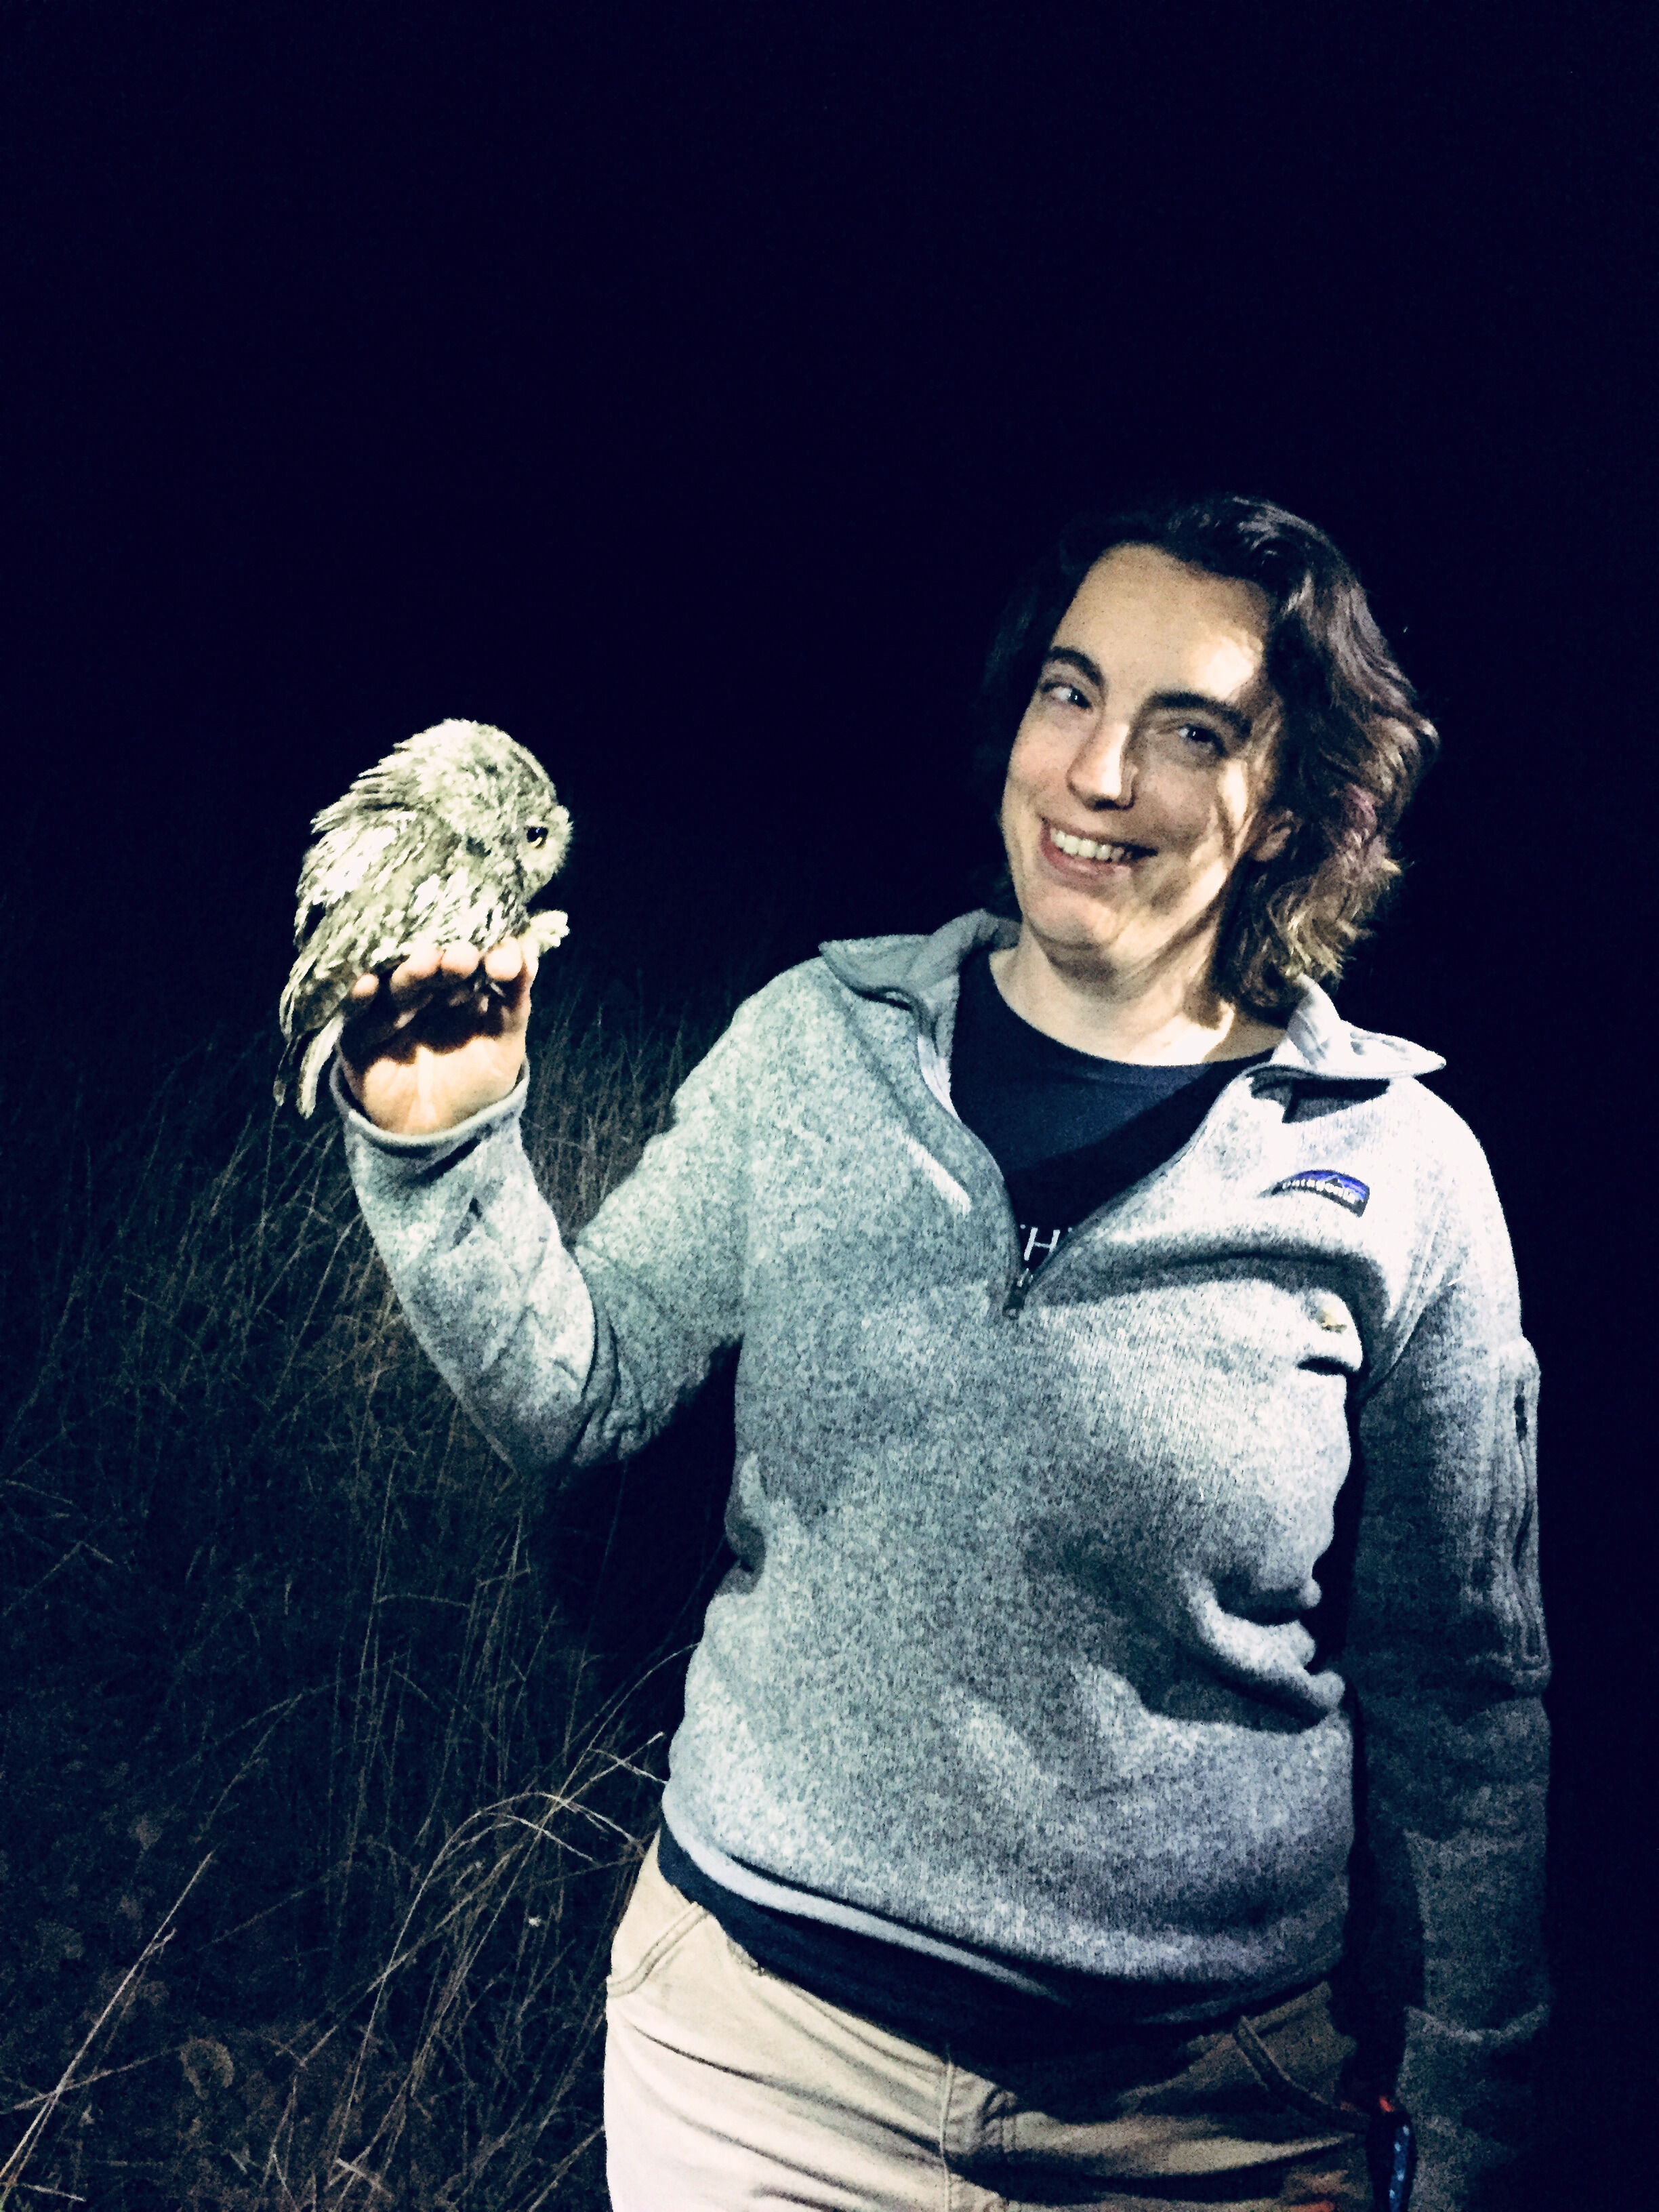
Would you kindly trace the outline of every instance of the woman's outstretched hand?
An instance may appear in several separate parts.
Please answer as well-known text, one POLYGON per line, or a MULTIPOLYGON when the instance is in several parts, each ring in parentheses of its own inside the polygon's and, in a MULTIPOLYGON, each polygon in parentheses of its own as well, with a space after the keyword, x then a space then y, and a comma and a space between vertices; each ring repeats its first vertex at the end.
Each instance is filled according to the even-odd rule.
POLYGON ((351 992, 350 1015, 339 1044, 346 1085, 368 1119, 391 1133, 425 1135, 454 1127, 512 1091, 522 1066, 536 962, 533 951, 511 938, 481 954, 477 946, 421 945, 388 976, 362 976, 351 992))

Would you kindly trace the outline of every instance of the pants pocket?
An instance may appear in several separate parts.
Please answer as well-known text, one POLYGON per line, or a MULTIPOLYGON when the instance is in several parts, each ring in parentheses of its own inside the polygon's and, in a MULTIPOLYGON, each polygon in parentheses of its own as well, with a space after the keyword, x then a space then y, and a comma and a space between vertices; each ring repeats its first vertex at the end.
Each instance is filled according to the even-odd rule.
POLYGON ((1358 2132, 1365 2122, 1342 2101, 1343 2075, 1355 2049, 1354 2039, 1339 2029, 1332 2018, 1330 1984, 1322 1982, 1287 2002, 1261 2013, 1242 2016, 1233 2030, 1234 2040, 1263 2086, 1312 2119, 1358 2132))
POLYGON ((658 1865, 656 1840, 654 1837, 611 1945, 611 1972, 605 1984, 607 1998, 620 1998, 638 1990, 660 1966, 709 1917, 707 1909, 687 1899, 665 1879, 658 1865))

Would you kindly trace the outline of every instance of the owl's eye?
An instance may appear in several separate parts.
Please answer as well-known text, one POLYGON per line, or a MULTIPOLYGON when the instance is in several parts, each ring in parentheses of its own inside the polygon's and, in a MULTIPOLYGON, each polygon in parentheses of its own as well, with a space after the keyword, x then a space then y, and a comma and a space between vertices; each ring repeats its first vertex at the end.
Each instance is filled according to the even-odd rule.
POLYGON ((546 825, 532 824, 527 827, 526 830, 526 842, 532 846, 538 846, 545 842, 549 833, 546 825))

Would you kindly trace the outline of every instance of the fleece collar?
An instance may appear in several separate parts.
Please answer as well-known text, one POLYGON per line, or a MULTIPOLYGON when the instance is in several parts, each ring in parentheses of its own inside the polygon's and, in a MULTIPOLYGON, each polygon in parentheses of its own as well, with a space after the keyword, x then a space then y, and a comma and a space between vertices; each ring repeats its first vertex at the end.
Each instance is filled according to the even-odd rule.
MULTIPOLYGON (((818 949, 834 975, 855 994, 910 1006, 930 1038, 939 1041, 954 1009, 961 966, 981 945, 1000 949, 1017 941, 1018 922, 981 909, 957 917, 928 937, 908 935, 826 942, 818 949)), ((1316 983, 1304 982, 1283 1039, 1262 1069, 1333 1081, 1372 1082, 1435 1072, 1445 1065, 1443 1058, 1402 1039, 1357 1027, 1340 1018, 1329 995, 1316 983)))

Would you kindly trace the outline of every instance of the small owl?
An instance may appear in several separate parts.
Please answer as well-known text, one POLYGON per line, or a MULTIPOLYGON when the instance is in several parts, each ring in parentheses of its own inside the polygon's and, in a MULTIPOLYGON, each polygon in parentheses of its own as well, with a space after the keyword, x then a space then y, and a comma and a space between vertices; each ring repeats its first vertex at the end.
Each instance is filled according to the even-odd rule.
MULTIPOLYGON (((295 936, 298 952, 280 1001, 285 1070, 299 1059, 299 1110, 308 1117, 314 1109, 319 1079, 344 1027, 351 987, 362 974, 394 969, 418 940, 490 946, 510 936, 526 940, 539 955, 562 942, 568 925, 562 912, 528 913, 529 902, 556 874, 568 850, 572 825, 549 777, 532 755, 497 728, 451 719, 398 744, 388 756, 358 776, 343 797, 318 814, 300 876, 295 936)), ((287 1093, 286 1071, 274 1086, 279 1103, 287 1093)))

